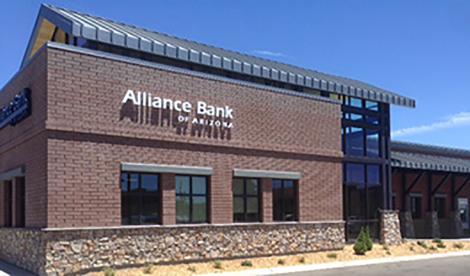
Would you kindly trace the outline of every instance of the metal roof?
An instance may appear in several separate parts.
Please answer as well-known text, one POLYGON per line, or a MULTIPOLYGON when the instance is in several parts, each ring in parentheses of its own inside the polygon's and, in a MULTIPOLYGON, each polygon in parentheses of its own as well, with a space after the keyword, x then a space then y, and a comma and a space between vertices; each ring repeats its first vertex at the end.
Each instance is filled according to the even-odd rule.
POLYGON ((74 37, 110 44, 170 58, 217 68, 239 73, 330 92, 388 103, 410 107, 415 107, 415 100, 391 92, 356 80, 327 74, 261 58, 179 38, 94 16, 47 5, 42 5, 33 35, 23 60, 23 66, 27 60, 38 29, 38 23, 44 18, 74 37))
POLYGON ((435 146, 401 142, 392 142, 391 153, 391 157, 392 167, 423 170, 442 171, 464 173, 470 173, 470 151, 466 150, 435 146))

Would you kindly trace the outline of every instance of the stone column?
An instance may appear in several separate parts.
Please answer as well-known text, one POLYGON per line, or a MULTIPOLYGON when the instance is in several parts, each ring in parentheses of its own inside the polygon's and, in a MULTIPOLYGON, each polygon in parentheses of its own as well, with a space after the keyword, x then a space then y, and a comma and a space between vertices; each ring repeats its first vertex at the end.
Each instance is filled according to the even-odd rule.
POLYGON ((404 211, 400 212, 400 217, 401 231, 403 235, 403 237, 408 238, 415 238, 414 220, 413 222, 413 220, 411 211, 404 211))
POLYGON ((399 215, 398 211, 392 210, 380 210, 380 243, 388 245, 398 245, 402 243, 402 238, 400 230, 400 224, 399 215))
POLYGON ((441 234, 440 231, 440 227, 437 212, 435 211, 430 211, 432 212, 427 212, 425 215, 425 223, 426 235, 430 238, 440 238, 441 234))
POLYGON ((162 209, 161 207, 162 215, 162 225, 172 225, 176 224, 176 207, 175 184, 175 174, 161 174, 161 178, 162 200, 162 209))
POLYGON ((262 204, 262 211, 261 216, 262 214, 262 222, 271 222, 273 221, 272 198, 272 179, 267 178, 263 178, 261 180, 262 204))
POLYGON ((450 218, 452 225, 451 224, 452 229, 451 227, 452 234, 451 232, 452 237, 457 238, 461 238, 463 235, 463 227, 460 214, 458 210, 456 211, 450 212, 450 218))

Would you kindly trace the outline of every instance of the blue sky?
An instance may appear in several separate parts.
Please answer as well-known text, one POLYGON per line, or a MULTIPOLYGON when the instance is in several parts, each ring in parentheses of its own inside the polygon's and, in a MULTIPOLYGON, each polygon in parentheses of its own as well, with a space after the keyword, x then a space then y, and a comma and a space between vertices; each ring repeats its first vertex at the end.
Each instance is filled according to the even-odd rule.
POLYGON ((357 79, 417 99, 417 109, 392 107, 392 127, 395 139, 470 149, 470 15, 470 1, 460 0, 425 0, 421 1, 399 0, 377 0, 271 1, 209 1, 205 0, 191 1, 58 1, 21 0, 0 3, 0 88, 4 85, 18 69, 40 5, 43 2, 135 25, 185 38, 325 72, 357 79))

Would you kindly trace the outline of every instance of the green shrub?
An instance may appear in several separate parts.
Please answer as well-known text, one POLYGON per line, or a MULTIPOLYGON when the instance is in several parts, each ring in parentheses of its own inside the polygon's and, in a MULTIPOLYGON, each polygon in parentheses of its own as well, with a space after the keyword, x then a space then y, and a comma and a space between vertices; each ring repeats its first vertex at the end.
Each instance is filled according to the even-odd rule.
POLYGON ((148 265, 144 267, 143 272, 145 274, 152 274, 153 267, 152 265, 148 265))
POLYGON ((335 253, 328 253, 327 256, 327 258, 334 259, 338 258, 337 257, 337 254, 335 253))
POLYGON ((464 247, 465 246, 461 243, 455 243, 453 246, 454 248, 459 249, 463 249, 464 247))
POLYGON ((190 272, 194 273, 198 270, 195 269, 197 268, 193 266, 189 266, 188 269, 190 272))
POLYGON ((410 251, 414 252, 415 250, 413 246, 410 246, 409 249, 410 251))
POLYGON ((431 246, 430 248, 429 246, 429 250, 434 251, 438 250, 437 249, 435 246, 431 246))
POLYGON ((437 247, 442 249, 446 248, 446 245, 445 244, 441 242, 442 243, 437 243, 437 247))
POLYGON ((214 268, 217 269, 222 269, 222 262, 220 260, 216 260, 214 263, 214 268))
POLYGON ((285 260, 283 259, 279 259, 277 263, 280 265, 284 265, 285 264, 285 260))
POLYGON ((388 245, 384 244, 383 246, 383 250, 388 251, 390 249, 388 245))
POLYGON ((361 228, 360 232, 357 238, 354 246, 353 249, 356 255, 365 255, 366 252, 372 249, 372 240, 370 239, 370 235, 368 234, 368 230, 364 230, 364 228, 361 228))
POLYGON ((109 267, 107 269, 106 267, 103 271, 104 276, 115 276, 116 272, 113 268, 109 267))
POLYGON ((247 260, 241 262, 241 266, 248 267, 252 267, 253 265, 251 261, 247 260))
POLYGON ((424 241, 419 241, 418 240, 417 245, 425 249, 428 249, 428 247, 424 241))
POLYGON ((442 240, 437 238, 435 240, 434 238, 432 242, 435 243, 439 243, 437 244, 442 243, 442 240))
POLYGON ((365 244, 366 242, 367 251, 371 251, 373 247, 373 242, 370 235, 369 227, 366 227, 363 236, 364 234, 365 244))
POLYGON ((305 263, 306 262, 305 257, 300 257, 299 259, 299 263, 305 263))
POLYGON ((390 251, 388 249, 386 252, 387 255, 392 255, 390 251))

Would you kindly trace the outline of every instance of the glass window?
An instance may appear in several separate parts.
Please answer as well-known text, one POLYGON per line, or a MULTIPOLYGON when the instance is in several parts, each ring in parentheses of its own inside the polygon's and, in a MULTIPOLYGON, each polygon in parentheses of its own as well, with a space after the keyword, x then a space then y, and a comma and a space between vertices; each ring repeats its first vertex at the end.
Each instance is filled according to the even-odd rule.
POLYGON ((360 108, 364 107, 363 106, 363 100, 358 98, 351 97, 350 100, 350 106, 360 108))
POLYGON ((378 165, 368 165, 367 168, 367 183, 371 185, 380 185, 381 181, 380 180, 380 166, 378 165))
POLYGON ((379 111, 379 106, 378 102, 375 102, 366 100, 366 108, 370 110, 377 111, 379 111))
POLYGON ((434 209, 437 213, 437 215, 439 219, 446 218, 446 200, 445 196, 436 196, 434 199, 434 209))
POLYGON ((352 113, 345 113, 345 119, 347 119, 353 121, 361 121, 363 120, 363 116, 362 114, 352 113))
POLYGON ((380 123, 380 119, 378 117, 374 116, 366 116, 367 120, 365 121, 369 124, 374 125, 379 125, 380 123))
POLYGON ((203 223, 208 221, 208 202, 207 191, 208 187, 207 185, 208 181, 207 177, 201 176, 192 176, 178 175, 175 177, 176 207, 176 223, 203 223))
POLYGON ((348 155, 359 156, 363 156, 364 154, 364 131, 362 128, 352 127, 347 127, 346 130, 346 154, 348 155))
POLYGON ((253 222, 260 221, 261 218, 260 213, 260 194, 259 183, 258 179, 246 178, 233 178, 233 222, 253 222))
POLYGON ((346 164, 346 181, 349 183, 365 183, 365 176, 364 169, 365 169, 363 164, 359 164, 350 163, 346 164))
POLYGON ((411 195, 410 198, 410 207, 413 219, 421 219, 422 217, 422 196, 420 195, 411 195))
POLYGON ((272 179, 272 183, 273 209, 273 221, 293 221, 297 220, 297 197, 295 184, 293 180, 272 179))
POLYGON ((121 172, 121 220, 123 225, 155 224, 161 223, 160 212, 160 192, 159 175, 155 174, 135 173, 121 172))
POLYGON ((380 155, 380 145, 379 132, 377 131, 368 130, 367 133, 367 156, 370 157, 379 157, 380 155))

